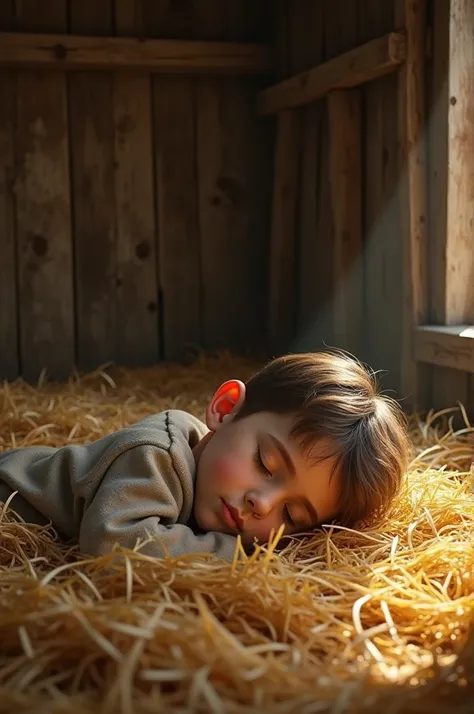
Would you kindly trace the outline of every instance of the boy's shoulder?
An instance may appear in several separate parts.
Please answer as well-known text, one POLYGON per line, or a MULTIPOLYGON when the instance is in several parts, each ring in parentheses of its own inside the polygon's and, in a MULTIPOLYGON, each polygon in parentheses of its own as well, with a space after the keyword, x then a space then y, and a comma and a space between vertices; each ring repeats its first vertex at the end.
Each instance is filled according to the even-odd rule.
POLYGON ((186 411, 177 409, 170 409, 152 414, 126 428, 127 438, 144 443, 150 443, 168 450, 173 446, 185 442, 192 447, 202 439, 208 432, 207 426, 199 419, 186 411))

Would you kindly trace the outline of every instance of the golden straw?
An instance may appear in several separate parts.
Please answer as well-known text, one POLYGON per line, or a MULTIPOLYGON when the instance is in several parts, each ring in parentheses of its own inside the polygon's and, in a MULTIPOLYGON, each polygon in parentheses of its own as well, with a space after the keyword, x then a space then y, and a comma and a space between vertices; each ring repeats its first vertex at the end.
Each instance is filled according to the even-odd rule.
MULTIPOLYGON (((474 514, 472 461, 474 449, 474 430, 463 406, 409 419, 414 455, 402 494, 381 521, 366 522, 358 531, 332 525, 298 538, 283 539, 280 530, 269 544, 247 557, 241 549, 231 565, 205 555, 153 560, 136 550, 118 551, 97 559, 83 558, 75 547, 62 546, 51 528, 24 524, 5 505, 0 514, 0 712, 47 712, 51 714, 85 714, 94 711, 129 714, 204 712, 238 714, 315 714, 319 712, 387 712, 415 714, 471 711, 474 692, 474 636, 470 629, 474 613, 474 514)), ((206 404, 216 386, 229 377, 247 378, 257 365, 225 354, 212 358, 199 357, 192 366, 163 365, 149 370, 124 370, 106 366, 88 375, 74 374, 66 384, 50 384, 45 373, 34 387, 19 380, 0 387, 0 450, 25 445, 83 443, 165 408, 185 409, 203 418, 206 404)))

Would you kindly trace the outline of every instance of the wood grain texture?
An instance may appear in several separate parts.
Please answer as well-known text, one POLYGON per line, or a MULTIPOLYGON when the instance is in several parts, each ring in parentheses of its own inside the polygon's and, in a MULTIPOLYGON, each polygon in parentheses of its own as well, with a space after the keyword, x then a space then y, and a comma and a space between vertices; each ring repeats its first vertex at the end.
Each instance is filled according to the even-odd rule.
MULTIPOLYGON (((466 179, 469 171, 468 155, 462 151, 453 153, 452 135, 449 126, 452 108, 451 99, 451 74, 460 72, 459 62, 463 61, 463 46, 465 38, 461 35, 459 48, 456 40, 451 33, 452 29, 451 2, 434 3, 433 30, 433 42, 429 132, 430 210, 431 245, 430 250, 431 296, 431 315, 434 322, 441 325, 467 321, 470 316, 458 312, 459 301, 454 304, 448 299, 451 283, 450 266, 456 267, 458 259, 455 254, 457 237, 459 236, 462 249, 465 237, 463 233, 466 205, 458 217, 452 209, 457 198, 448 198, 456 194, 469 202, 465 187, 461 187, 458 182, 466 179), (461 231, 456 232, 459 219, 461 231), (456 304, 455 311, 449 312, 456 304)), ((447 368, 434 367, 431 405, 435 408, 451 407, 459 401, 467 405, 470 397, 470 383, 468 375, 460 371, 447 368)), ((470 286, 461 284, 453 289, 470 291, 470 286)), ((459 273, 460 281, 463 273, 459 273)))
POLYGON ((270 288, 268 330, 269 343, 272 349, 278 351, 285 350, 294 338, 294 329, 296 258, 295 242, 298 193, 298 181, 301 137, 300 130, 300 118, 296 112, 284 109, 279 115, 275 151, 270 260, 270 288))
POLYGON ((425 114, 426 97, 425 78, 426 71, 425 64, 426 26, 428 21, 426 0, 395 0, 395 23, 397 27, 404 27, 406 31, 407 53, 406 59, 398 74, 398 107, 400 144, 399 167, 399 195, 404 261, 404 299, 403 303, 404 321, 401 361, 401 388, 406 398, 405 407, 413 409, 428 408, 431 390, 431 370, 416 362, 413 341, 413 330, 415 326, 428 321, 429 315, 428 175, 426 147, 427 121, 425 114))
POLYGON ((333 332, 335 345, 356 355, 360 353, 362 346, 363 324, 363 286, 359 270, 362 259, 362 181, 363 177, 361 143, 361 96, 358 90, 342 90, 329 93, 328 102, 330 137, 329 148, 330 158, 329 181, 330 179, 334 251, 333 332))
MULTIPOLYGON (((404 399, 406 395, 401 390, 401 348, 403 333, 403 256, 402 251, 400 209, 398 197, 399 171, 397 76, 393 75, 379 79, 364 87, 365 108, 363 130, 365 159, 364 192, 364 278, 365 332, 362 358, 380 373, 382 387, 393 390, 392 395, 404 399)), ((393 29, 393 9, 390 3, 381 3, 376 0, 365 0, 364 6, 359 8, 359 40, 364 41, 393 29)))
POLYGON ((159 242, 160 283, 162 292, 163 354, 166 359, 181 359, 201 344, 201 311, 200 288, 199 233, 197 205, 196 152, 194 120, 194 104, 192 88, 189 80, 182 78, 178 80, 161 78, 154 81, 154 120, 159 242))
MULTIPOLYGON (((329 199, 329 191, 323 200, 320 195, 325 194, 323 180, 327 175, 328 165, 328 153, 323 144, 322 138, 326 122, 324 100, 301 108, 301 143, 298 176, 298 195, 295 234, 296 271, 295 300, 296 311, 295 320, 297 333, 291 346, 298 350, 315 349, 321 346, 326 338, 325 324, 328 284, 331 279, 330 272, 325 269, 324 264, 329 258, 326 249, 331 247, 330 241, 326 240, 327 230, 326 219, 331 211, 326 211, 322 201, 329 199)), ((288 76, 305 70, 324 61, 324 20, 322 3, 308 3, 303 0, 297 0, 290 4, 285 2, 280 12, 285 14, 280 19, 281 31, 286 30, 286 61, 283 76, 288 76)))
POLYGON ((360 46, 303 73, 292 77, 261 92, 258 98, 258 113, 263 114, 272 114, 281 110, 303 106, 322 98, 334 89, 350 89, 374 80, 396 70, 405 59, 405 40, 402 33, 391 33, 383 37, 360 46))
MULTIPOLYGON (((267 171, 270 132, 255 116, 255 101, 257 85, 239 79, 227 80, 200 78, 196 84, 196 103, 200 236, 203 312, 203 345, 211 350, 226 346, 239 351, 249 351, 263 347, 266 336, 264 313, 267 301, 268 249, 268 217, 265 213, 269 203, 270 177, 267 171)), ((205 3, 196 2, 196 33, 207 40, 250 39, 261 31, 263 2, 257 2, 250 8, 251 3, 223 3, 218 0, 210 0, 205 3)))
MULTIPOLYGON (((195 85, 191 78, 156 76, 152 81, 154 163, 156 180, 155 191, 158 243, 157 248, 160 296, 160 315, 161 355, 166 359, 181 360, 201 345, 201 311, 198 202, 196 154, 195 85)), ((193 2, 169 3, 164 0, 145 0, 143 7, 145 32, 151 37, 192 39, 195 21, 193 2)))
MULTIPOLYGON (((113 78, 114 126, 115 142, 115 194, 117 237, 117 308, 120 319, 120 327, 117 331, 117 358, 120 363, 132 366, 141 366, 155 363, 159 356, 159 331, 157 263, 152 138, 151 81, 146 74, 117 73, 113 78)), ((121 0, 115 7, 115 32, 121 35, 142 32, 141 2, 137 0, 121 0)))
MULTIPOLYGON (((249 76, 270 73, 273 67, 273 57, 270 48, 264 45, 229 42, 212 42, 173 40, 159 40, 107 37, 102 37, 54 34, 0 33, 0 67, 28 68, 65 71, 81 70, 96 71, 111 70, 144 71, 168 74, 188 74, 237 75, 249 76)), ((83 22, 82 27, 86 32, 91 25, 83 22)))
MULTIPOLYGON (((17 78, 17 125, 16 140, 17 162, 16 192, 18 273, 19 279, 21 367, 23 376, 30 380, 36 379, 43 368, 47 368, 49 376, 60 378, 69 375, 74 363, 74 321, 70 191, 67 143, 67 114, 65 81, 61 74, 42 75, 31 72, 21 72, 17 78)), ((23 0, 16 5, 16 25, 21 31, 40 32, 45 30, 62 31, 66 29, 65 5, 54 0, 43 1, 23 0)))
MULTIPOLYGON (((327 206, 321 209, 331 214, 326 221, 332 245, 330 251, 326 248, 329 263, 332 267, 329 278, 330 282, 331 308, 327 316, 326 339, 331 345, 344 348, 360 357, 363 344, 364 331, 363 308, 363 262, 362 217, 363 182, 362 167, 362 94, 360 90, 336 90, 328 95, 326 102, 327 123, 323 141, 328 144, 328 163, 327 172, 329 191, 327 206)), ((325 15, 324 39, 325 59, 329 60, 358 47, 360 42, 357 22, 358 0, 335 0, 330 11, 326 10, 325 15)))
MULTIPOLYGON (((2 71, 0 75, 0 255, 0 345, 0 380, 13 379, 19 375, 20 368, 18 340, 19 336, 17 308, 16 226, 14 184, 15 178, 15 151, 14 142, 16 119, 16 79, 12 72, 2 71)), ((7 31, 13 28, 15 16, 13 2, 6 0, 0 5, 0 31, 7 31)))
MULTIPOLYGON (((73 187, 76 295, 77 362, 81 368, 88 369, 117 359, 118 330, 116 214, 115 210, 113 84, 111 74, 79 72, 69 77, 70 140, 72 162, 72 183, 73 187)), ((110 2, 84 3, 80 0, 70 0, 70 21, 71 31, 78 34, 110 34, 112 29, 112 10, 110 2)))
POLYGON ((449 100, 446 105, 448 116, 448 153, 449 177, 447 201, 446 258, 446 317, 448 325, 474 319, 474 131, 474 94, 472 90, 474 74, 474 4, 468 0, 450 0, 449 36, 450 50, 449 85, 449 100))
POLYGON ((474 374, 474 326, 464 326, 447 327, 437 326, 420 326, 415 329, 414 339, 415 347, 415 355, 417 360, 453 370, 474 374))

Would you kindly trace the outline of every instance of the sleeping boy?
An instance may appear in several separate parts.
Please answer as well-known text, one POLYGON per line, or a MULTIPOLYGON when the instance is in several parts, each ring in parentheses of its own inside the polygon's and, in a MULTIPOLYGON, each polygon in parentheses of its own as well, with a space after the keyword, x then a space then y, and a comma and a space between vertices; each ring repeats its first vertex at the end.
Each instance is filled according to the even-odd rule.
POLYGON ((82 553, 94 556, 111 552, 115 545, 131 548, 146 540, 141 552, 156 557, 208 552, 230 561, 233 557, 238 535, 247 549, 256 542, 263 543, 284 524, 286 535, 303 533, 334 520, 349 527, 386 507, 397 493, 407 465, 409 445, 405 420, 396 402, 380 394, 373 374, 350 356, 336 351, 283 356, 270 362, 245 384, 236 378, 221 384, 207 407, 206 424, 184 411, 169 410, 147 417, 137 423, 85 445, 23 447, 0 453, 0 500, 5 501, 14 494, 9 506, 27 522, 51 523, 65 539, 77 541, 82 553))

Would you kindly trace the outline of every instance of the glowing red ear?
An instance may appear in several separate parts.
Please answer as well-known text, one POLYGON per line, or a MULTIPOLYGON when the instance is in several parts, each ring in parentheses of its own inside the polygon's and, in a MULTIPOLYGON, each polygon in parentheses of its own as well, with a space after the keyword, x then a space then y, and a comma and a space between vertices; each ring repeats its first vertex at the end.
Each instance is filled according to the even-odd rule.
POLYGON ((218 414, 222 417, 230 414, 232 410, 239 400, 241 389, 233 380, 225 383, 219 387, 214 397, 216 401, 215 408, 218 414))
POLYGON ((216 430, 223 422, 225 417, 237 412, 243 404, 245 397, 245 385, 240 380, 229 380, 221 385, 217 390, 212 399, 207 410, 206 418, 208 426, 211 430, 216 430))

